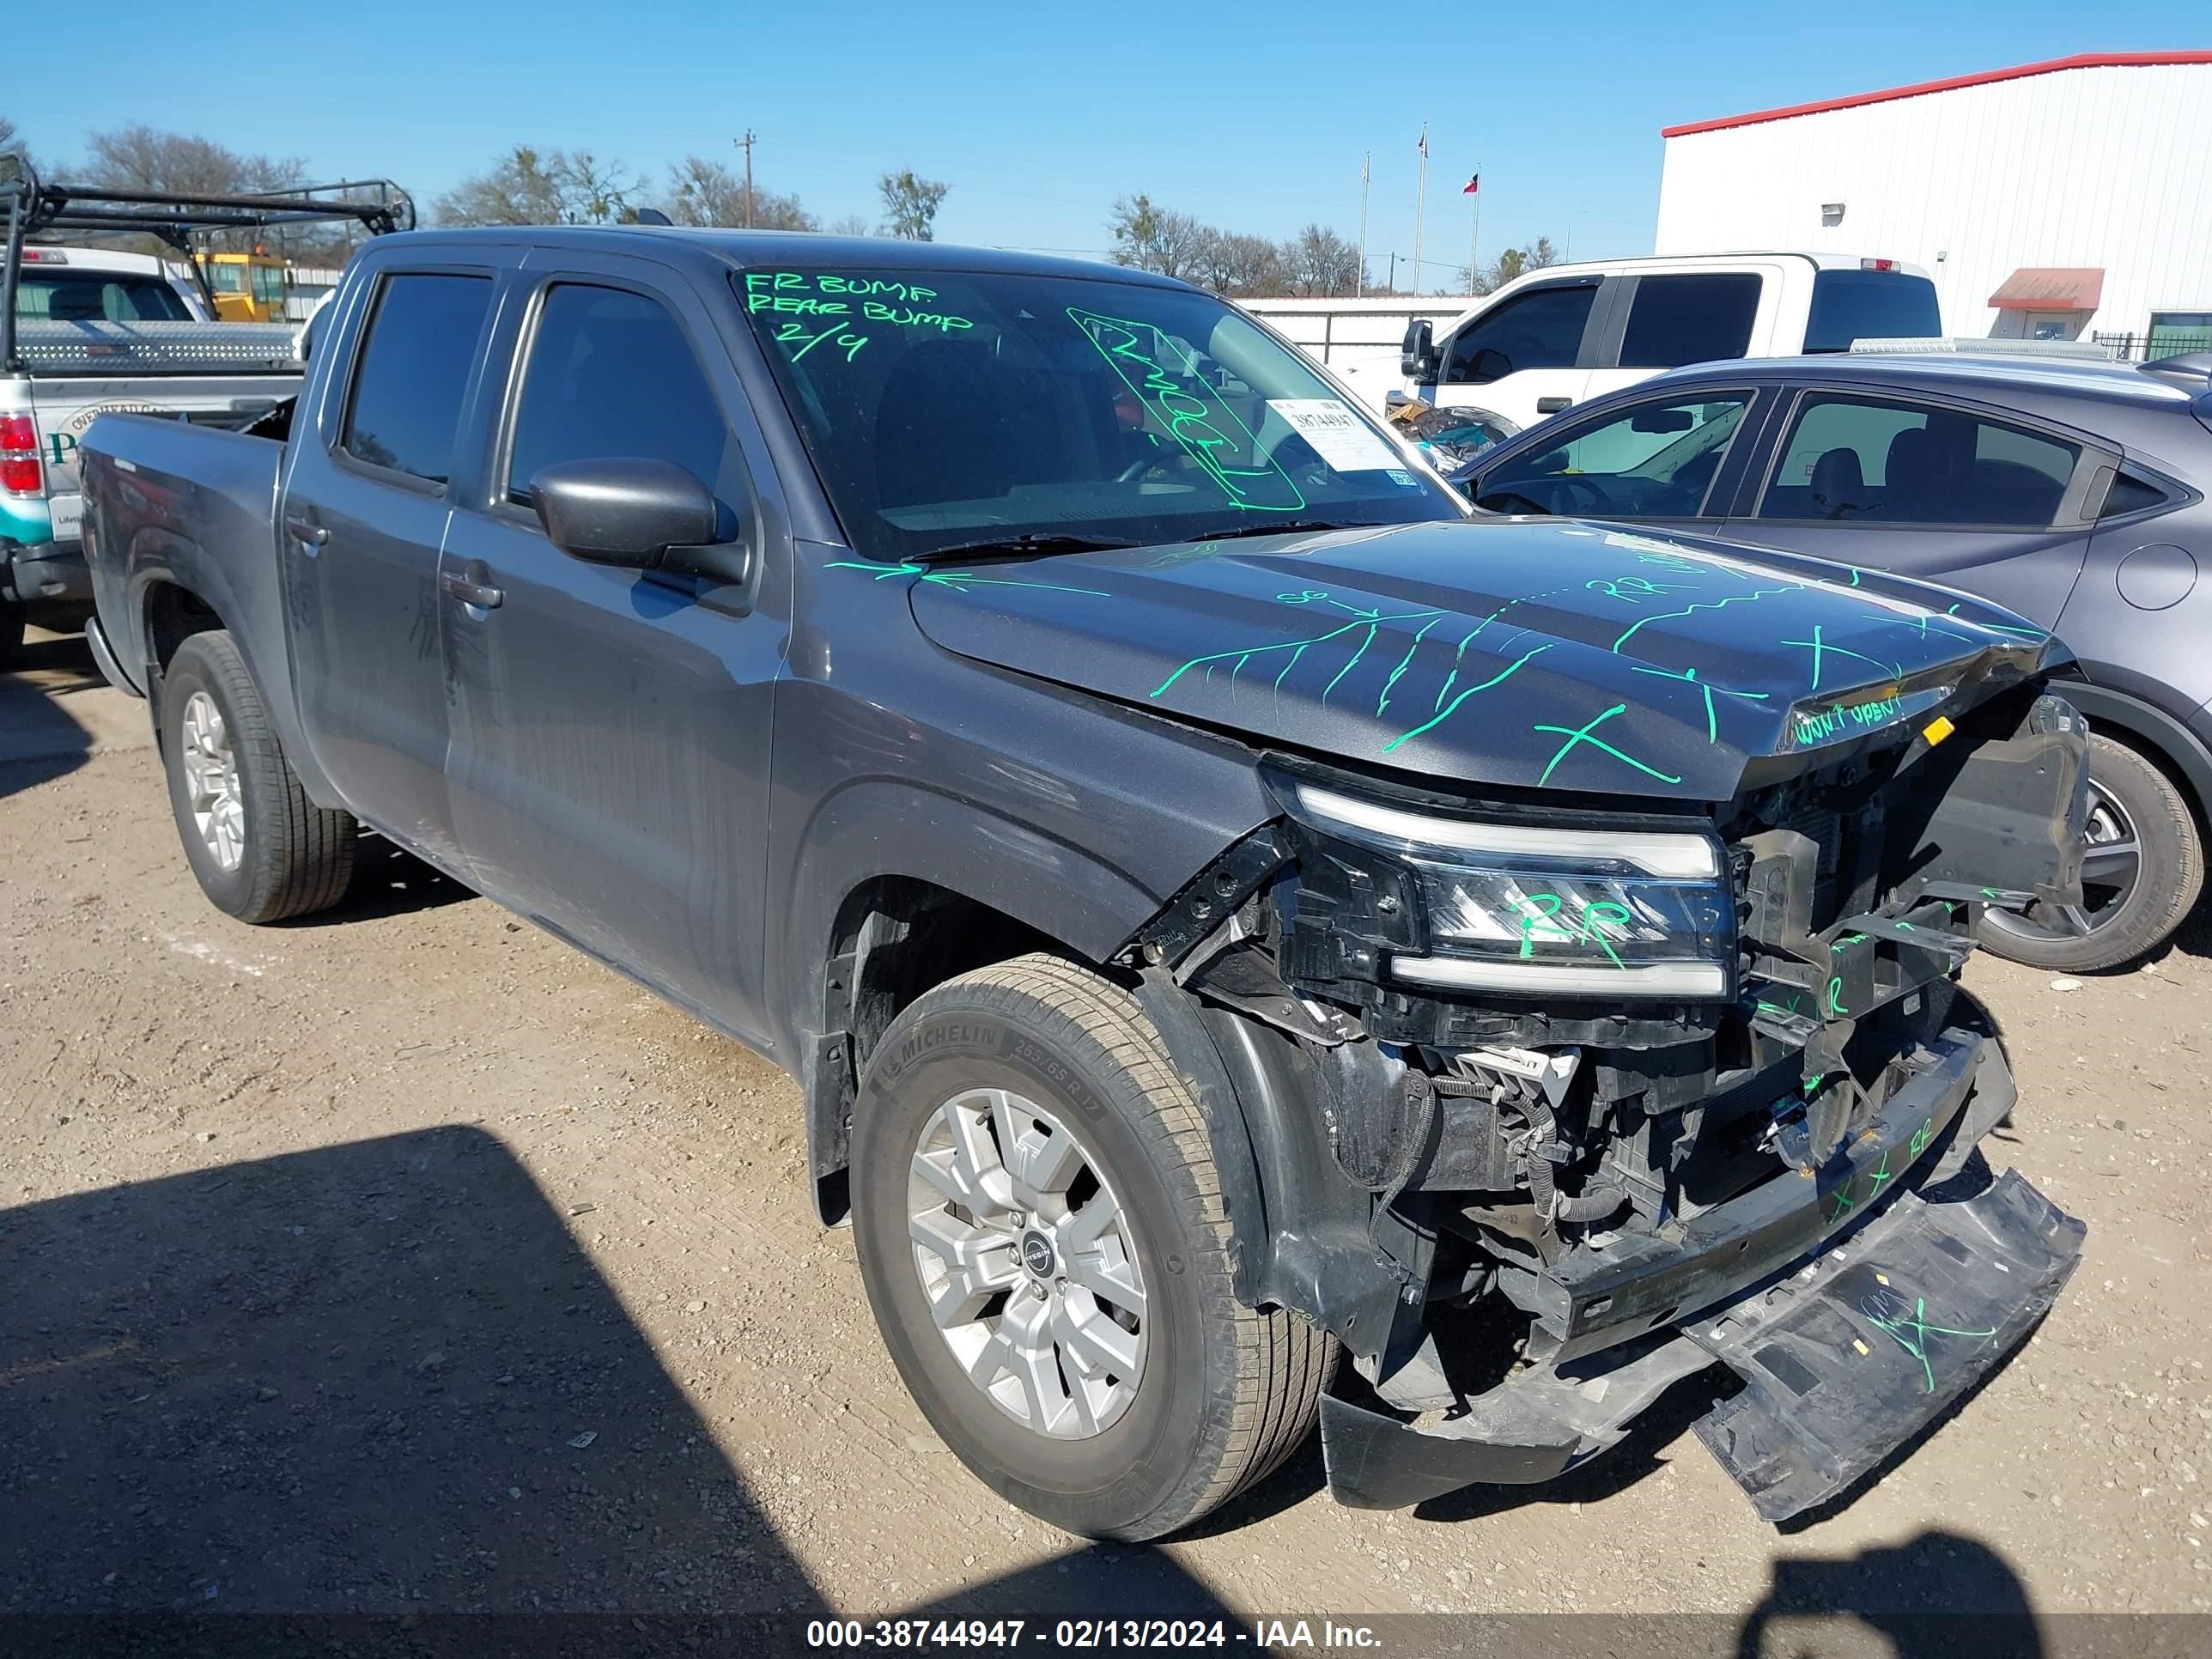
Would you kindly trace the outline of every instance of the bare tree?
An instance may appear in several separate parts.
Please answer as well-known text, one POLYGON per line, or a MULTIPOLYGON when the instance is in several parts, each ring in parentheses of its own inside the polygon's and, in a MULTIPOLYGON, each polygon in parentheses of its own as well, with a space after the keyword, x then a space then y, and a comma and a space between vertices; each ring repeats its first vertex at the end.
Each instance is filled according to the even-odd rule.
POLYGON ((1474 274, 1469 292, 1477 295, 1491 293, 1528 273, 1559 263, 1559 252, 1547 236, 1539 235, 1533 243, 1505 249, 1485 271, 1474 274))
POLYGON ((0 114, 0 152, 14 151, 22 155, 27 161, 31 160, 27 146, 19 138, 19 131, 14 122, 3 114, 0 114))
POLYGON ((1201 238, 1194 277, 1217 294, 1230 297, 1261 297, 1287 293, 1290 289, 1290 277, 1282 249, 1272 240, 1255 234, 1208 230, 1201 238))
POLYGON ((1116 201, 1108 223, 1114 244, 1111 257, 1115 264, 1180 278, 1200 277, 1206 273, 1210 239, 1217 235, 1192 215, 1156 205, 1142 192, 1116 201))
MULTIPOLYGON (((674 223, 687 226, 741 227, 747 223, 744 182, 742 174, 719 161, 694 155, 668 169, 666 210, 674 223)), ((761 190, 757 184, 753 191, 751 224, 759 228, 811 231, 820 228, 818 219, 805 210, 797 197, 761 190)))
POLYGON ((278 158, 237 152, 200 136, 165 132, 138 124, 90 135, 88 161, 82 169, 83 182, 113 191, 137 189, 191 194, 244 194, 295 188, 306 182, 305 161, 296 157, 278 158))
POLYGON ((864 215, 848 214, 842 216, 827 228, 830 234, 854 238, 867 237, 874 234, 872 223, 864 215))
POLYGON ((943 182, 919 178, 910 168, 883 175, 878 183, 884 205, 885 234, 894 237, 926 241, 933 240, 933 221, 950 185, 943 182))
POLYGON ((437 222, 448 225, 514 225, 564 223, 568 208, 563 183, 567 161, 558 150, 544 155, 531 146, 521 145, 507 153, 485 172, 469 176, 436 201, 434 210, 437 222))
POLYGON ((1317 223, 1310 223, 1282 246, 1282 259, 1288 271, 1291 292, 1304 297, 1329 297, 1356 293, 1362 277, 1358 250, 1338 233, 1317 223))
POLYGON ((643 188, 643 180, 617 161, 603 162, 590 151, 580 150, 556 159, 562 162, 559 179, 569 220, 573 222, 603 224, 622 222, 633 216, 630 198, 643 188))

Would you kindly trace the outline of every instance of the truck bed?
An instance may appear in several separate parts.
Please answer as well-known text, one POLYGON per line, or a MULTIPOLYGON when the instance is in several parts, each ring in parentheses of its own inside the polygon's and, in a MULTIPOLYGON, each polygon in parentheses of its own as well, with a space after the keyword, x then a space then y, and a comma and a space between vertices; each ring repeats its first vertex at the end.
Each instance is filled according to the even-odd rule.
POLYGON ((100 613, 98 641, 120 689, 142 696, 150 690, 149 624, 155 591, 165 581, 179 584, 222 616, 271 709, 288 752, 304 757, 283 617, 286 586, 280 576, 273 515, 284 446, 272 438, 145 416, 112 413, 100 416, 86 435, 82 454, 88 506, 84 544, 100 613))

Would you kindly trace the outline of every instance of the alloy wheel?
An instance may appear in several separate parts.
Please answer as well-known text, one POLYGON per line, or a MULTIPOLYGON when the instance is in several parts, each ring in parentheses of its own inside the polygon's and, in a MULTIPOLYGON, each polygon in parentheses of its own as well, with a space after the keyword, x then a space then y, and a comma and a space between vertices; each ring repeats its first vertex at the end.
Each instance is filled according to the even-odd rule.
POLYGON ((908 1206, 914 1264, 939 1334, 971 1382, 1011 1419, 1049 1438, 1080 1439, 1104 1432, 1127 1411, 1141 1381, 1146 1356, 1146 1297, 1131 1222, 1091 1153, 1060 1118, 1019 1093, 984 1087, 953 1096, 926 1121, 911 1160, 908 1206))
POLYGON ((187 700, 181 721, 182 762, 190 808, 198 835, 220 868, 226 872, 236 870, 243 859, 246 835, 242 790, 235 757, 223 714, 208 693, 195 690, 187 700))

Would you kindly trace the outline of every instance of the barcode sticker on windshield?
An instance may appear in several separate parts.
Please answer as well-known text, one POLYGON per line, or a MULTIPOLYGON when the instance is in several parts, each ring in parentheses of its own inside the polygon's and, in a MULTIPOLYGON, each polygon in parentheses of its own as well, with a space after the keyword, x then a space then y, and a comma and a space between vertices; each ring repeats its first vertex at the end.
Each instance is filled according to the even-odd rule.
POLYGON ((1308 442, 1328 466, 1339 472, 1383 470, 1402 465, 1403 459, 1339 399, 1269 399, 1267 404, 1308 442))

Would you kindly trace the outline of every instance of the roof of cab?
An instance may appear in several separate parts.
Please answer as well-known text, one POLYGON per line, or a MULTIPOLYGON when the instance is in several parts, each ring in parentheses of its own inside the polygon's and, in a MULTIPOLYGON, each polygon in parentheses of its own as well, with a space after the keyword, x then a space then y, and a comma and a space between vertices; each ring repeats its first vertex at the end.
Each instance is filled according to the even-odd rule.
POLYGON ((737 269, 785 266, 804 268, 836 267, 876 270, 926 270, 1079 277, 1179 289, 1190 286, 1178 280, 1122 266, 1021 252, 890 238, 833 236, 817 233, 626 225, 603 227, 499 227, 459 228, 399 233, 374 239, 368 251, 404 258, 406 249, 484 246, 562 247, 603 252, 624 250, 665 258, 672 254, 703 255, 737 269))

